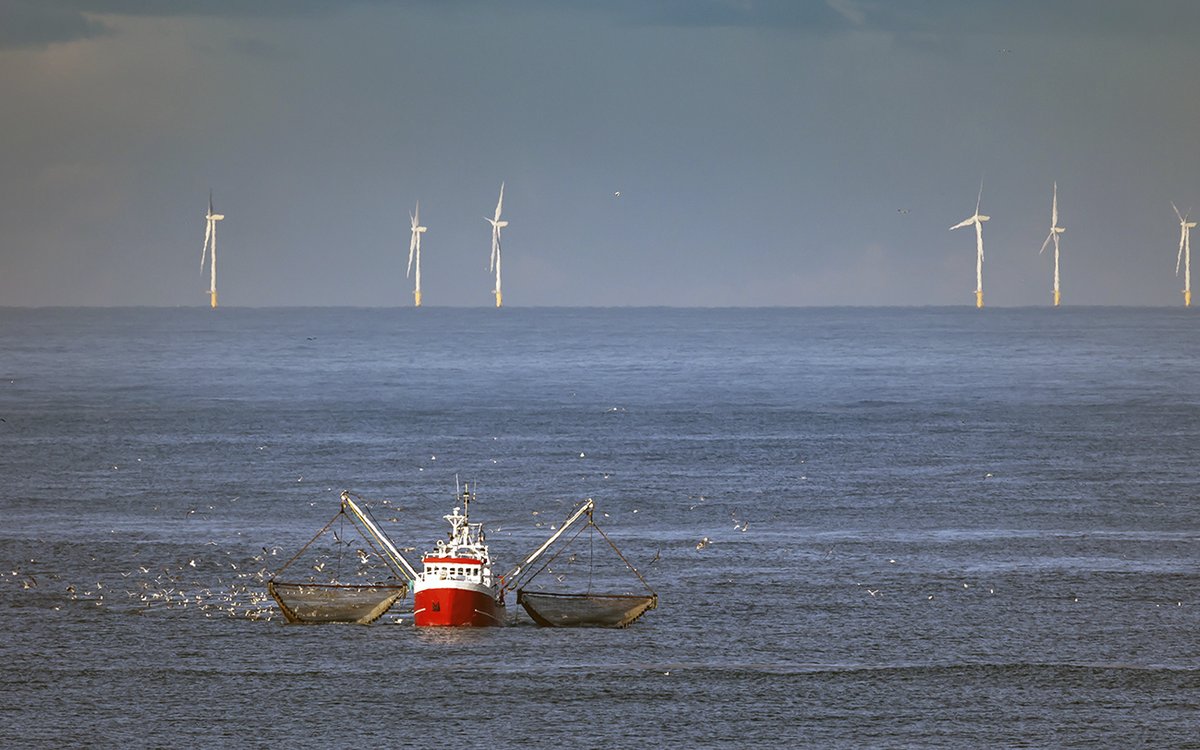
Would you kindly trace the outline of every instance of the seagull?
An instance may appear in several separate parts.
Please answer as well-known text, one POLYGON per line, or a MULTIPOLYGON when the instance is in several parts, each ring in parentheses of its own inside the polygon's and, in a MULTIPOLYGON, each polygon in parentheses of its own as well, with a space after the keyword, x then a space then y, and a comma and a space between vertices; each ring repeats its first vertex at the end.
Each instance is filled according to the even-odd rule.
POLYGON ((618 197, 618 199, 621 195, 621 190, 620 192, 619 190, 614 192, 614 197, 618 197))
POLYGON ((707 537, 703 537, 696 545, 696 550, 698 551, 702 550, 707 547, 710 543, 710 539, 707 537))

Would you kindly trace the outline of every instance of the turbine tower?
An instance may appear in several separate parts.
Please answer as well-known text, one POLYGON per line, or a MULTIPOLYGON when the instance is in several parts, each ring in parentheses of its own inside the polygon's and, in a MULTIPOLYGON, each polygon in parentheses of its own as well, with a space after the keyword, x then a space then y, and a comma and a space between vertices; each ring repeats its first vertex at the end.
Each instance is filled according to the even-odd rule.
POLYGON ((215 309, 218 305, 218 300, 216 286, 216 224, 225 218, 223 214, 214 213, 212 201, 212 192, 210 189, 210 197, 208 211, 206 215, 206 229, 204 247, 202 251, 201 269, 202 273, 206 260, 210 254, 211 246, 211 269, 209 294, 211 307, 215 309))
POLYGON ((492 225, 492 245, 490 270, 495 270, 495 286, 494 291, 496 307, 502 307, 501 272, 501 255, 500 230, 509 223, 500 219, 501 215, 504 187, 504 183, 502 182, 499 195, 499 199, 495 211, 494 218, 483 217, 492 225))
POLYGON ((1190 281, 1190 229, 1196 227, 1198 223, 1187 221, 1190 213, 1181 215, 1173 201, 1172 206, 1180 222, 1181 234, 1176 272, 1178 277, 1181 262, 1183 263, 1185 283, 1185 287, 1183 291, 1186 307, 1190 307, 1191 298, 1190 281))
POLYGON ((1056 307, 1060 305, 1060 286, 1059 263, 1060 250, 1059 245, 1059 235, 1066 230, 1058 226, 1057 195, 1057 188, 1055 181, 1052 204, 1052 218, 1050 231, 1039 253, 1043 254, 1052 239, 1054 247, 1053 305, 1056 307))
POLYGON ((983 184, 981 180, 981 185, 974 215, 951 227, 951 231, 956 229, 974 225, 977 237, 977 287, 975 291, 977 308, 983 308, 982 267, 984 258, 982 234, 982 223, 988 221, 991 217, 979 214, 983 184))
POLYGON ((420 225, 419 218, 419 202, 417 202, 415 214, 410 214, 412 233, 406 278, 410 275, 413 269, 415 256, 416 265, 414 297, 415 307, 421 307, 421 282, 420 259, 420 236, 427 231, 426 227, 420 225))

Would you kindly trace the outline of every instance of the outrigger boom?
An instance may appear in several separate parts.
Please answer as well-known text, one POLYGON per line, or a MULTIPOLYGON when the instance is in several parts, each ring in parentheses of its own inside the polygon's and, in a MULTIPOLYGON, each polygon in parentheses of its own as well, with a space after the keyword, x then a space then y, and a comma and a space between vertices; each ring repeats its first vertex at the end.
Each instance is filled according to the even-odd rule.
POLYGON ((567 529, 587 514, 590 520, 594 506, 594 501, 588 497, 561 526, 555 533, 546 540, 543 544, 507 573, 501 577, 501 587, 506 590, 512 590, 519 583, 521 574, 532 564, 565 533, 567 529))
POLYGON ((353 515, 368 531, 385 550, 387 562, 394 568, 406 575, 410 581, 415 581, 418 577, 416 571, 399 552, 384 532, 376 525, 371 517, 354 503, 347 491, 342 491, 341 496, 342 508, 350 511, 353 515))

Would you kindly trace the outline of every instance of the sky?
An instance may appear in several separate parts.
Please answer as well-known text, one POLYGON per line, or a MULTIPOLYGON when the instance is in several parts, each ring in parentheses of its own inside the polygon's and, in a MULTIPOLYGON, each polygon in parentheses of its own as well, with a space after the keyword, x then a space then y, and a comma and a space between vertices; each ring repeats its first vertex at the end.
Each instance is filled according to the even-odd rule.
POLYGON ((420 201, 423 304, 431 306, 492 306, 490 217, 504 181, 503 280, 505 306, 687 306, 974 305, 975 233, 948 228, 973 214, 982 181, 987 306, 1049 305, 1054 261, 1038 252, 1049 231, 1052 185, 1059 185, 1063 305, 1181 305, 1183 280, 1175 274, 1180 228, 1171 203, 1200 215, 1200 4, 1189 0, 552 0, 0 0, 0 306, 200 306, 208 303, 200 262, 209 190, 225 219, 219 226, 218 287, 222 306, 410 306, 409 214, 420 201))

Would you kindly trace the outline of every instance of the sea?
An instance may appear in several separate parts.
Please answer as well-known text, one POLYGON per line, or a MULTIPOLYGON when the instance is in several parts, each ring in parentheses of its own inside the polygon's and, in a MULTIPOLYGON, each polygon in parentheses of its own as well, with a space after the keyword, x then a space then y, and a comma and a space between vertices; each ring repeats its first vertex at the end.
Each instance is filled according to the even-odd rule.
POLYGON ((1200 317, 1184 308, 477 309, 430 308, 0 309, 0 743, 2 748, 122 747, 727 748, 1200 748, 1200 317), (372 624, 289 625, 265 590, 272 576, 343 569, 331 556, 281 569, 338 513, 343 490, 357 496, 412 561, 441 538, 463 482, 476 493, 470 517, 482 523, 499 570, 517 564, 590 497, 594 521, 544 573, 575 592, 643 585, 658 595, 658 605, 627 628, 541 628, 509 597, 506 628, 428 629, 412 626, 410 595, 372 624))

